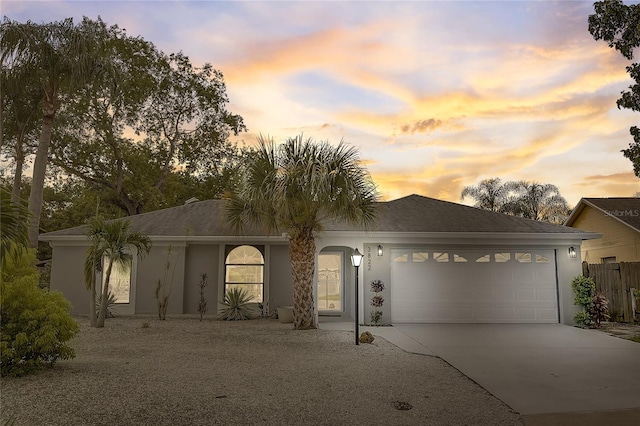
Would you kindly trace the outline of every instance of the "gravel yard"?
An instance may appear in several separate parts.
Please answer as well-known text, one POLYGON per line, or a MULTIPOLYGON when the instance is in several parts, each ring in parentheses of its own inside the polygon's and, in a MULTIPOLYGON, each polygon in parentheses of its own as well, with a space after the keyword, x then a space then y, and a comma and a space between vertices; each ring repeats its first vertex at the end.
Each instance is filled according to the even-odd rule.
POLYGON ((0 384, 1 424, 10 419, 21 425, 339 425, 522 425, 520 415, 439 358, 407 353, 378 337, 372 344, 354 345, 352 332, 326 330, 294 331, 291 324, 282 324, 272 319, 232 322, 172 316, 163 322, 150 317, 124 317, 107 320, 105 329, 88 328, 88 318, 77 318, 82 330, 72 344, 76 351, 76 359, 58 362, 55 367, 24 378, 3 378, 0 384))

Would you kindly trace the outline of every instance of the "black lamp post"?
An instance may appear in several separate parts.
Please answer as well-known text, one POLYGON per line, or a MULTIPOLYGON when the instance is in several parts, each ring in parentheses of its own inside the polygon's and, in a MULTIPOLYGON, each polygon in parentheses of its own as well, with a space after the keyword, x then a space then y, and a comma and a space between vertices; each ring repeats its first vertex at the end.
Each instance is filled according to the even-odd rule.
POLYGON ((352 264, 355 268, 355 344, 359 345, 359 313, 358 286, 359 281, 358 276, 359 268, 361 264, 363 256, 356 248, 351 256, 351 260, 352 264))

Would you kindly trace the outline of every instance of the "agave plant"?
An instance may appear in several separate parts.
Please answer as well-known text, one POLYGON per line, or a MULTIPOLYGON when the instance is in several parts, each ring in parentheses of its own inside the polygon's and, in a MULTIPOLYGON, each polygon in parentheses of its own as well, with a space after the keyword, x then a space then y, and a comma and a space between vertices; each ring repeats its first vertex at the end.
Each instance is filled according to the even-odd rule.
POLYGON ((250 305, 252 298, 245 289, 237 287, 233 287, 228 289, 225 293, 223 302, 221 303, 222 307, 219 309, 218 318, 224 320, 245 320, 254 318, 251 305, 250 305))

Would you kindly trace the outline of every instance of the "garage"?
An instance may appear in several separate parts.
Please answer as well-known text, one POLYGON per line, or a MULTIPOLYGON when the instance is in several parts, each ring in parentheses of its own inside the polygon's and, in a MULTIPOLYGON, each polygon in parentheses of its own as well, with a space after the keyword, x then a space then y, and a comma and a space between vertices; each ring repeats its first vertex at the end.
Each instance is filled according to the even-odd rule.
POLYGON ((391 250, 391 323, 559 323, 555 253, 553 249, 509 249, 505 248, 469 249, 452 249, 425 246, 416 248, 396 248, 391 250))

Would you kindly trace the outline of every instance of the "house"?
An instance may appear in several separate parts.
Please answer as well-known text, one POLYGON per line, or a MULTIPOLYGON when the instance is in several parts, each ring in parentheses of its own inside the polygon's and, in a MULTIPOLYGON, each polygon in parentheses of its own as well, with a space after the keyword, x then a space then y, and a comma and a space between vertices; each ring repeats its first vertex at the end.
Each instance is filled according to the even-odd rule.
POLYGON ((640 198, 625 197, 627 198, 582 198, 565 222, 565 226, 602 234, 602 238, 585 241, 581 247, 581 258, 588 263, 611 263, 640 261, 640 198))
MULTIPOLYGON (((356 269, 351 265, 350 256, 356 248, 365 255, 358 276, 360 323, 370 324, 373 310, 381 311, 380 323, 423 322, 544 323, 571 323, 575 310, 570 280, 581 273, 580 244, 601 235, 573 228, 520 218, 417 195, 377 204, 377 221, 373 229, 361 229, 340 223, 328 223, 316 239, 317 255, 314 293, 320 320, 353 320, 356 269), (382 307, 371 307, 372 280, 381 280, 384 284, 382 307)), ((116 272, 113 288, 118 300, 117 310, 124 314, 156 314, 155 290, 159 280, 167 280, 171 286, 168 314, 196 314, 199 297, 199 282, 203 273, 207 273, 209 284, 205 289, 210 313, 215 312, 226 288, 239 285, 252 293, 257 301, 271 308, 292 304, 293 293, 286 234, 262 232, 258 229, 247 229, 237 236, 225 221, 223 200, 208 200, 130 217, 132 229, 149 235, 154 245, 149 255, 133 262, 130 269, 116 272)), ((83 280, 83 264, 88 245, 82 226, 43 234, 39 239, 49 242, 53 250, 51 288, 62 292, 72 302, 74 314, 88 314, 89 298, 83 280)))

